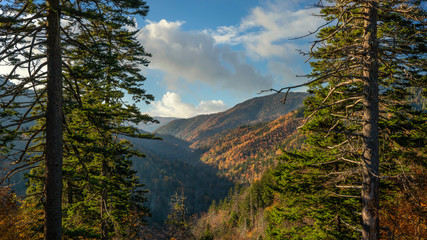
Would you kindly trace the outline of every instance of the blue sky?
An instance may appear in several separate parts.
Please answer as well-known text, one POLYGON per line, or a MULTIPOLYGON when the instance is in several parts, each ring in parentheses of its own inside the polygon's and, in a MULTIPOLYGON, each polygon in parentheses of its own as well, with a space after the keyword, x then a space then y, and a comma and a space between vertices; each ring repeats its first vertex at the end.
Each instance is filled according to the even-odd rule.
POLYGON ((256 97, 261 90, 298 84, 307 80, 295 77, 310 72, 308 64, 304 63, 305 57, 298 54, 297 49, 307 50, 313 37, 300 40, 289 40, 304 35, 318 27, 322 20, 311 15, 318 10, 309 7, 318 1, 302 0, 275 1, 253 0, 146 0, 151 10, 145 19, 137 18, 138 26, 141 30, 138 38, 148 52, 153 55, 149 67, 142 70, 147 78, 145 86, 148 92, 154 95, 156 100, 148 106, 143 104, 138 105, 142 112, 147 112, 153 116, 174 117, 191 117, 196 115, 223 111, 249 98, 256 97))

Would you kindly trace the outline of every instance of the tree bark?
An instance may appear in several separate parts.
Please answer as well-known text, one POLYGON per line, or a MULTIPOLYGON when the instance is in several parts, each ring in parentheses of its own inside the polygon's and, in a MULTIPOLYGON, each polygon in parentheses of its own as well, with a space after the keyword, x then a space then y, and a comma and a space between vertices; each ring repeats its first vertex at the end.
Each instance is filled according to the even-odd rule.
POLYGON ((363 239, 379 239, 379 148, 378 120, 379 116, 378 97, 378 51, 377 28, 377 2, 374 0, 366 2, 365 9, 365 15, 364 26, 365 32, 364 36, 363 51, 365 51, 364 59, 363 80, 364 84, 363 97, 364 112, 363 121, 363 129, 362 133, 363 137, 363 151, 362 155, 364 163, 362 169, 363 184, 362 185, 362 231, 363 239))
POLYGON ((45 223, 44 227, 45 239, 51 240, 62 239, 62 210, 61 206, 62 194, 62 157, 63 153, 62 104, 62 64, 60 44, 60 5, 59 0, 47 0, 48 9, 47 16, 47 101, 46 124, 46 168, 45 191, 45 223))
MULTIPOLYGON (((108 197, 107 192, 107 185, 105 180, 102 180, 102 184, 101 197, 101 240, 107 240, 108 238, 108 231, 106 211, 108 197)), ((107 163, 105 159, 104 160, 103 158, 101 166, 102 165, 101 175, 105 178, 107 177, 107 173, 108 169, 107 163)))

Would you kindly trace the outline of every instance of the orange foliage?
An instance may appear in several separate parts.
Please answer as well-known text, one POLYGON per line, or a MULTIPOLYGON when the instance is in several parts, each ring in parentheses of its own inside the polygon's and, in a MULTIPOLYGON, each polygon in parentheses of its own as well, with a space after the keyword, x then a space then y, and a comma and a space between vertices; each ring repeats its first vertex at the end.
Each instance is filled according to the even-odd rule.
POLYGON ((414 181, 410 181, 406 182, 401 185, 402 189, 393 199, 385 203, 382 207, 380 220, 383 229, 385 229, 382 233, 382 239, 427 239, 427 185, 426 181, 427 173, 418 172, 413 178, 414 181))
POLYGON ((35 206, 27 203, 26 201, 20 202, 15 194, 7 187, 0 187, 0 239, 3 240, 28 239, 39 239, 41 236, 41 232, 38 236, 33 230, 34 229, 40 230, 41 225, 39 224, 42 219, 42 210, 30 211, 30 209, 34 209, 35 206))
MULTIPOLYGON (((212 145, 213 147, 203 155, 201 160, 205 163, 216 166, 220 169, 220 174, 229 178, 244 182, 252 182, 260 177, 267 168, 276 163, 276 156, 282 151, 278 149, 284 148, 288 150, 294 149, 301 143, 302 135, 297 132, 297 128, 301 123, 301 119, 295 117, 295 113, 290 113, 270 122, 240 127, 221 135, 217 135, 212 138, 217 140, 205 139, 206 145, 212 145)), ((198 144, 204 145, 200 141, 198 144)))
POLYGON ((14 194, 10 192, 10 188, 2 187, 0 189, 0 235, 2 239, 18 239, 19 237, 18 231, 16 229, 15 223, 17 215, 18 209, 19 208, 14 194))

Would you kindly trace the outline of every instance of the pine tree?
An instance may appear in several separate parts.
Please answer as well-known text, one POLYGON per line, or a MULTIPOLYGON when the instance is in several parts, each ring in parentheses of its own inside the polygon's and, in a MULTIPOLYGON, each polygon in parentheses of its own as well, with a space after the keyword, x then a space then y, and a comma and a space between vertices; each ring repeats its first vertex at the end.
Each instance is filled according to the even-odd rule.
POLYGON ((279 232, 273 227, 282 224, 285 218, 294 225, 311 226, 298 233, 306 237, 316 233, 318 238, 360 238, 359 231, 365 239, 379 239, 380 230, 379 225, 379 183, 388 184, 389 180, 397 177, 398 169, 395 164, 411 159, 403 156, 416 156, 422 162, 426 163, 425 140, 425 128, 421 122, 426 119, 425 111, 416 111, 410 106, 408 89, 415 88, 422 89, 426 87, 424 62, 425 58, 425 12, 418 1, 397 0, 393 1, 355 1, 343 0, 321 5, 321 15, 327 22, 318 33, 318 39, 309 54, 314 59, 312 63, 313 73, 309 75, 312 79, 308 84, 311 95, 305 100, 307 121, 302 128, 309 134, 305 151, 297 153, 287 153, 284 157, 285 162, 277 176, 278 185, 284 195, 284 204, 288 207, 272 212, 270 218, 273 223, 269 236, 282 236, 292 230, 279 232), (404 133, 408 134, 405 140, 401 137, 404 133), (362 213, 359 217, 360 208, 362 213))
MULTIPOLYGON (((129 94, 137 101, 149 102, 154 98, 141 88, 145 79, 140 72, 140 67, 149 64, 146 59, 149 55, 136 40, 137 31, 128 30, 135 26, 135 21, 128 16, 135 15, 146 15, 148 8, 143 1, 70 1, 52 2, 12 1, 1 5, 0 30, 0 61, 13 66, 2 83, 2 109, 19 109, 19 114, 11 120, 12 124, 2 125, 2 136, 8 136, 3 133, 18 133, 19 140, 26 142, 24 149, 13 149, 7 157, 18 166, 15 170, 34 168, 30 175, 29 193, 35 194, 31 198, 37 201, 44 200, 38 196, 49 185, 41 164, 49 165, 48 146, 52 146, 60 154, 64 148, 64 169, 59 160, 52 165, 57 169, 47 171, 57 174, 55 181, 57 191, 55 196, 51 199, 57 203, 55 209, 50 210, 46 207, 46 220, 53 213, 57 219, 52 219, 57 226, 51 227, 46 223, 46 238, 58 239, 61 235, 61 190, 62 183, 60 174, 64 171, 64 183, 68 201, 63 202, 66 212, 64 225, 72 227, 65 231, 74 235, 80 227, 86 231, 90 220, 101 219, 101 229, 96 229, 94 234, 100 234, 103 239, 111 238, 111 234, 124 236, 127 230, 121 228, 127 214, 134 209, 141 218, 146 214, 146 209, 140 204, 144 201, 143 193, 133 171, 130 169, 132 156, 140 156, 123 137, 152 137, 140 133, 128 124, 154 120, 148 116, 141 114, 135 105, 125 104, 122 99, 125 94, 129 94), (92 207, 96 200, 88 201, 90 194, 98 197, 97 210, 93 211, 92 207), (35 120, 39 123, 30 129, 23 127, 23 123, 34 123, 35 120), (15 100, 22 95, 26 95, 29 100, 20 102, 15 100), (45 140, 50 134, 60 138, 56 141, 45 140), (55 51, 56 56, 63 59, 51 61, 53 55, 49 50, 55 51), (72 225, 71 221, 80 218, 82 225, 72 225), (55 98, 50 87, 56 87, 55 93, 61 94, 55 98), (91 212, 85 212, 83 206, 87 203, 91 212), (52 16, 57 24, 46 23, 52 16), (54 76, 59 78, 50 83, 49 76, 54 76), (49 42, 50 35, 59 47, 49 42), (64 90, 64 103, 61 107, 62 91, 64 90), (50 103, 54 103, 55 114, 50 107, 50 103), (54 25, 57 32, 51 34, 54 25), (50 236, 49 229, 53 229, 54 233, 50 236), (16 83, 7 86, 11 80, 16 83), (57 130, 47 130, 54 126, 57 130), (48 45, 44 36, 48 36, 48 45), (64 83, 59 82, 62 76, 64 83), (25 73, 19 72, 23 68, 25 73)), ((55 205, 46 203, 49 208, 55 205)))
POLYGON ((186 198, 184 194, 175 193, 175 194, 171 196, 170 203, 169 202, 170 208, 170 212, 165 223, 167 226, 169 234, 171 238, 182 239, 191 239, 190 226, 189 220, 187 214, 187 209, 185 203, 186 198))
POLYGON ((62 56, 60 42, 60 0, 47 0, 47 22, 46 31, 47 37, 46 41, 47 89, 47 99, 45 116, 46 120, 45 163, 45 212, 44 233, 46 239, 62 239, 62 209, 61 205, 62 199, 62 173, 63 151, 62 100, 63 102, 62 89, 62 56))

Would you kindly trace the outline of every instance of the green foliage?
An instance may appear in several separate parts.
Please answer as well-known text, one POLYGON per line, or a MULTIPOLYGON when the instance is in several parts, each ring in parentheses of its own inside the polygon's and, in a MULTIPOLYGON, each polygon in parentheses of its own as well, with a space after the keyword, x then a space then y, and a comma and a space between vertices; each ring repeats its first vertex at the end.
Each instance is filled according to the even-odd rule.
MULTIPOLYGON (((0 154, 3 155, 7 155, 7 154, 13 146, 12 142, 17 138, 17 131, 12 128, 8 127, 8 126, 17 114, 17 112, 12 108, 3 103, 1 103, 0 108, 0 119, 2 119, 2 121, 0 125, 0 154)), ((3 87, 4 86, 0 86, 0 95, 4 92, 3 87)), ((1 82, 1 77, 0 80, 1 82)))
POLYGON ((230 189, 228 196, 224 199, 220 201, 216 207, 212 206, 207 214, 198 220, 197 224, 194 228, 193 233, 198 239, 202 239, 207 236, 217 239, 258 239, 264 235, 263 230, 258 228, 264 220, 264 215, 265 209, 273 204, 274 200, 274 193, 271 187, 273 184, 273 176, 271 171, 267 171, 263 175, 261 179, 252 183, 250 187, 238 185, 230 189))
MULTIPOLYGON (((151 135, 142 134, 129 123, 152 122, 153 118, 140 113, 136 105, 123 102, 124 94, 130 95, 135 102, 142 101, 149 103, 154 97, 144 91, 143 84, 145 77, 140 73, 140 68, 147 65, 149 56, 136 38, 135 21, 130 17, 136 15, 145 16, 149 10, 145 2, 138 0, 119 0, 114 2, 102 0, 100 1, 61 1, 61 43, 63 90, 64 161, 63 170, 63 221, 65 238, 131 238, 137 235, 134 226, 144 223, 144 219, 148 214, 147 208, 143 206, 146 192, 136 177, 136 173, 132 168, 131 157, 142 157, 143 154, 133 149, 129 141, 122 137, 152 138, 151 135)), ((0 31, 0 62, 15 66, 10 72, 5 74, 0 85, 1 98, 8 104, 6 109, 18 109, 18 123, 10 128, 26 141, 26 145, 22 152, 15 150, 8 155, 20 168, 31 167, 32 171, 27 175, 29 182, 27 193, 32 196, 28 199, 42 207, 40 195, 44 192, 45 131, 46 97, 46 18, 47 5, 43 2, 21 1, 12 1, 1 4, 0 31), (24 68, 28 74, 18 75, 16 69, 24 68), (28 129, 22 123, 30 123, 35 126, 28 129), (4 85, 13 80, 16 84, 4 85), (27 97, 19 100, 20 95, 27 97)), ((2 122, 0 133, 3 139, 7 140, 4 126, 2 122)), ((1 114, 13 115, 2 106, 1 114)))
POLYGON ((200 240, 214 240, 214 236, 211 232, 210 227, 210 225, 208 225, 204 233, 200 238, 200 240))
POLYGON ((175 194, 171 197, 169 205, 170 205, 170 212, 165 223, 167 227, 170 238, 183 239, 189 239, 191 236, 190 228, 187 209, 185 203, 186 198, 183 193, 179 194, 175 192, 175 194))
MULTIPOLYGON (((308 137, 300 151, 287 149, 281 157, 279 166, 263 176, 269 176, 268 184, 257 185, 256 181, 243 191, 237 190, 231 191, 228 198, 221 201, 215 211, 210 211, 198 221, 198 226, 205 230, 209 228, 217 239, 250 239, 255 236, 250 231, 255 231, 265 239, 360 239, 361 205, 360 195, 362 156, 363 152, 361 139, 363 112, 362 96, 363 84, 361 80, 363 74, 362 53, 363 33, 361 2, 353 1, 331 1, 321 9, 322 17, 331 24, 318 31, 318 37, 323 42, 314 48, 315 52, 310 53, 314 60, 311 64, 313 68, 311 76, 315 80, 309 86, 310 96, 305 100, 307 121, 303 128, 308 137), (253 193, 259 187, 266 190, 259 205, 253 193), (266 227, 260 230, 255 226, 263 220, 266 227), (258 209, 253 216, 253 209, 258 209)), ((381 218, 380 223, 384 220, 382 236, 389 238, 414 237, 406 234, 411 231, 421 236, 421 231, 412 231, 425 225, 425 220, 420 220, 421 204, 414 204, 410 214, 398 216, 390 206, 403 213, 411 204, 396 205, 395 195, 400 201, 402 196, 401 189, 406 189, 407 199, 414 203, 424 198, 418 194, 424 185, 415 182, 425 174, 427 137, 426 112, 422 107, 425 90, 425 12, 418 1, 399 1, 379 1, 379 20, 378 37, 379 41, 380 131, 381 218), (410 224, 408 219, 415 219, 416 223, 410 224)), ((210 152, 217 151, 219 156, 235 145, 228 144, 222 148, 212 148, 210 152)), ((245 126, 240 129, 248 131, 255 126, 245 126)))
POLYGON ((332 178, 328 175, 332 170, 321 165, 325 156, 320 154, 323 152, 315 153, 304 153, 305 155, 298 153, 286 153, 282 159, 284 161, 274 170, 275 182, 272 189, 279 194, 279 202, 274 205, 272 209, 265 212, 268 225, 266 232, 267 239, 350 239, 357 238, 358 233, 352 229, 346 229, 349 224, 357 224, 360 219, 352 214, 358 210, 360 203, 358 198, 343 198, 343 196, 348 196, 357 195, 357 190, 349 190, 343 189, 338 192, 332 192, 328 186, 334 187, 338 179, 332 178))
MULTIPOLYGON (((333 24, 323 27, 318 33, 319 44, 311 55, 315 61, 311 63, 313 71, 311 77, 316 80, 309 85, 310 96, 305 100, 307 121, 303 129, 307 135, 306 143, 301 151, 285 153, 276 176, 277 185, 275 189, 280 195, 281 202, 267 214, 269 225, 267 229, 267 238, 274 239, 294 238, 299 239, 360 239, 359 227, 361 220, 360 212, 361 166, 367 163, 362 162, 363 148, 362 134, 364 107, 362 100, 363 92, 363 74, 364 68, 362 51, 367 51, 363 46, 363 22, 356 16, 362 16, 363 3, 352 1, 332 1, 330 5, 321 8, 322 17, 333 24)), ((379 49, 378 55, 380 72, 379 78, 380 92, 379 102, 380 114, 380 176, 389 176, 381 180, 382 191, 393 189, 393 178, 398 179, 401 174, 409 174, 409 168, 403 167, 412 165, 425 166, 426 161, 425 112, 412 109, 410 88, 423 89, 426 85, 424 73, 422 66, 425 59, 424 35, 425 13, 417 1, 379 1, 379 14, 378 29, 379 49)))

